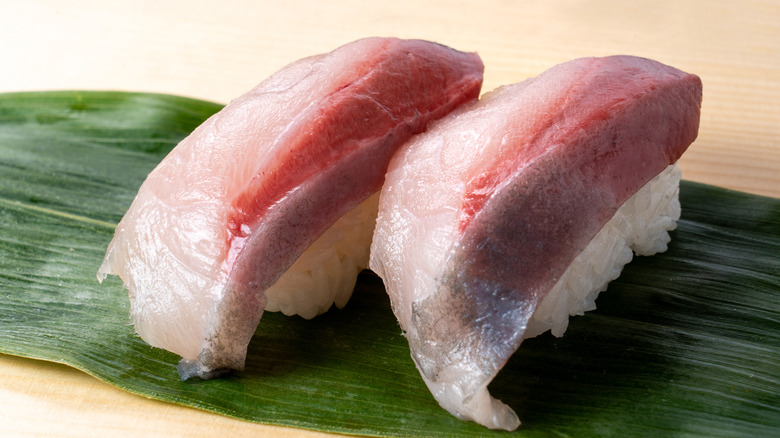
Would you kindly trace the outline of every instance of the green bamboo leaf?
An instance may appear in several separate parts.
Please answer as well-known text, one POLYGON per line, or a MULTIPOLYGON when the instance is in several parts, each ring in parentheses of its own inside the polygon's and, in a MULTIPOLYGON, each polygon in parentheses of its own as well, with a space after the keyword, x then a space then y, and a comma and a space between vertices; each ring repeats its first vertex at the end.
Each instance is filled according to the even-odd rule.
MULTIPOLYGON (((179 140, 222 106, 173 96, 114 92, 43 92, 0 94, 0 352, 68 364, 130 392, 253 421, 352 434, 422 436, 470 436, 507 435, 452 418, 435 403, 419 377, 379 279, 368 272, 361 275, 354 297, 345 309, 333 311, 309 321, 267 312, 252 341, 245 371, 222 379, 182 383, 176 376, 177 356, 145 345, 133 332, 126 293, 116 277, 98 285, 95 274, 116 225, 146 175, 179 140)), ((682 217, 668 253, 634 260, 599 299, 599 309, 572 320, 567 335, 559 339, 546 335, 526 341, 493 383, 490 391, 513 407, 524 421, 517 436, 780 436, 780 201, 687 182, 681 185, 682 217)))

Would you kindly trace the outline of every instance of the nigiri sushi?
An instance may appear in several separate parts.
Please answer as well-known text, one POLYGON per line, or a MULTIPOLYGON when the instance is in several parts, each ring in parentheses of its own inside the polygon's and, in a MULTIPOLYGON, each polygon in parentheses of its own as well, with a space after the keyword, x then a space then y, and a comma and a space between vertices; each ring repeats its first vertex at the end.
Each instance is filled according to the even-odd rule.
POLYGON ((404 141, 461 104, 477 98, 481 89, 483 66, 478 54, 461 52, 433 42, 376 37, 357 40, 326 54, 309 57, 288 65, 228 105, 192 132, 149 174, 115 232, 98 273, 100 281, 108 274, 118 275, 128 289, 133 323, 138 334, 148 343, 181 355, 178 371, 181 378, 211 378, 229 370, 243 370, 247 347, 265 308, 312 318, 334 304, 344 306, 360 270, 366 266, 377 206, 375 194, 381 186, 390 157, 404 141))
POLYGON ((647 255, 664 251, 681 210, 677 196, 680 173, 675 163, 697 136, 702 92, 700 78, 651 60, 628 56, 577 59, 554 67, 537 77, 487 93, 481 100, 461 107, 403 146, 392 160, 380 196, 379 212, 371 248, 370 268, 382 278, 417 367, 437 402, 455 416, 492 428, 514 430, 521 423, 512 409, 489 395, 487 386, 525 338, 550 330, 559 337, 566 328, 569 316, 593 309, 595 298, 632 258, 632 250, 647 255))

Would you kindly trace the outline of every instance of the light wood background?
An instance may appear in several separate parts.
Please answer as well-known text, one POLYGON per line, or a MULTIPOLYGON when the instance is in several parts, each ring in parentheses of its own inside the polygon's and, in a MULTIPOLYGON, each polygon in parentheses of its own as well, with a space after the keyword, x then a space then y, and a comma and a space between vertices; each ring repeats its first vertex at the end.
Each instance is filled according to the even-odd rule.
MULTIPOLYGON (((705 84, 700 136, 680 162, 683 178, 780 198, 780 2, 768 0, 718 1, 653 0, 649 1, 524 0, 418 1, 240 1, 178 1, 30 0, 23 2, 0 0, 0 92, 63 89, 102 89, 170 93, 227 103, 284 65, 304 56, 328 51, 351 40, 373 35, 430 39, 465 51, 478 51, 486 65, 484 91, 533 76, 555 64, 578 57, 628 54, 649 57, 699 75, 705 84)), ((0 355, 0 436, 164 436, 297 437, 323 435, 296 429, 263 426, 146 399, 126 393, 66 366, 0 355)))

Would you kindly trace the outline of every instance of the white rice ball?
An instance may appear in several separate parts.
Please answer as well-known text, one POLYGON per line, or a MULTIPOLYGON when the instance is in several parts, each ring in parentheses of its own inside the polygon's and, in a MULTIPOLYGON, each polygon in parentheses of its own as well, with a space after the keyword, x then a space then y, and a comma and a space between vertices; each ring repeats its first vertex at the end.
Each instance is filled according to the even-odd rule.
POLYGON ((645 185, 622 205, 616 213, 596 235, 582 252, 578 255, 537 308, 530 321, 526 330, 525 338, 530 338, 551 330, 552 334, 559 337, 563 335, 568 325, 569 316, 579 315, 596 308, 595 301, 600 292, 606 290, 608 283, 619 276, 625 264, 631 261, 634 253, 638 255, 649 255, 666 251, 670 237, 668 232, 676 228, 676 221, 680 218, 679 187, 681 173, 678 167, 672 164, 645 185))
POLYGON ((314 242, 266 293, 268 300, 265 311, 280 311, 286 315, 297 315, 309 319, 327 311, 334 303, 339 309, 346 305, 354 289, 358 273, 368 266, 370 244, 377 216, 379 193, 376 193, 343 216, 314 242))

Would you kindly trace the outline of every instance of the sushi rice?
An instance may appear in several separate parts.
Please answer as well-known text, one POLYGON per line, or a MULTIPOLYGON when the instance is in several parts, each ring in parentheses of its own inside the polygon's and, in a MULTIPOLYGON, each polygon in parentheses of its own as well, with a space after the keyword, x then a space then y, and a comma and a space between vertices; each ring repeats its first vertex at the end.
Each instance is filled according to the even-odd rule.
POLYGON ((537 308, 528 324, 524 338, 530 338, 550 330, 554 336, 561 337, 568 327, 569 316, 580 315, 596 308, 595 301, 601 291, 606 290, 608 283, 617 278, 625 265, 631 261, 634 253, 645 256, 666 251, 670 237, 668 232, 676 228, 676 221, 680 218, 679 187, 681 172, 677 165, 672 164, 646 184, 622 205, 613 216, 574 260, 537 308))
POLYGON ((266 311, 281 312, 286 315, 299 315, 307 320, 327 311, 334 303, 337 308, 343 308, 351 296, 359 273, 368 265, 370 244, 377 216, 379 193, 377 192, 343 216, 320 236, 296 261, 273 286, 266 290, 267 302, 266 311))
MULTIPOLYGON (((647 256, 666 251, 670 237, 668 232, 675 229, 681 212, 678 194, 681 170, 674 164, 669 166, 625 202, 573 262, 542 301, 529 322, 525 338, 535 337, 549 330, 558 338, 564 334, 568 326, 569 316, 581 315, 596 308, 595 302, 598 296, 632 259, 634 254, 647 256)), ((310 319, 325 312, 333 305, 342 309, 351 297, 359 272, 368 266, 369 248, 376 220, 379 196, 377 192, 341 218, 308 248, 295 263, 267 292, 268 303, 265 310, 310 319)))

